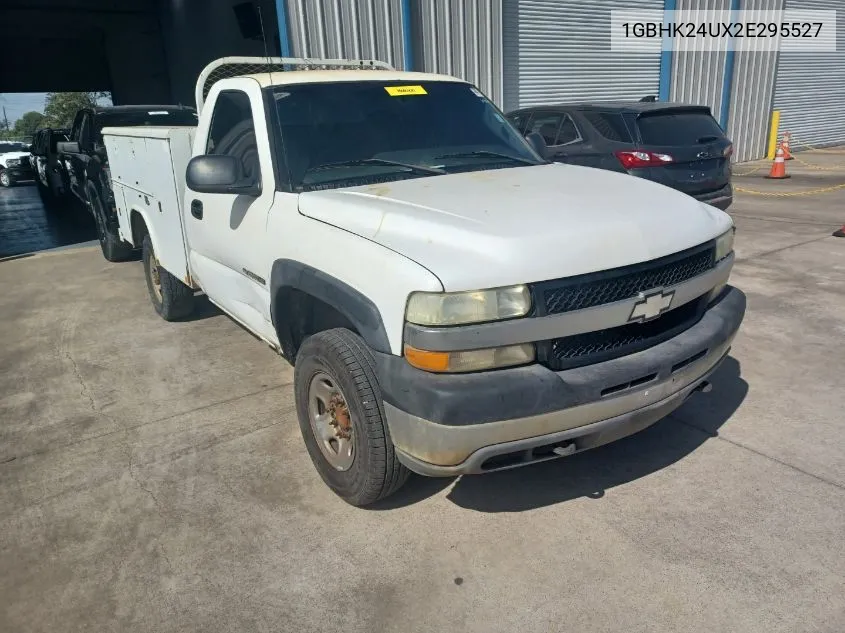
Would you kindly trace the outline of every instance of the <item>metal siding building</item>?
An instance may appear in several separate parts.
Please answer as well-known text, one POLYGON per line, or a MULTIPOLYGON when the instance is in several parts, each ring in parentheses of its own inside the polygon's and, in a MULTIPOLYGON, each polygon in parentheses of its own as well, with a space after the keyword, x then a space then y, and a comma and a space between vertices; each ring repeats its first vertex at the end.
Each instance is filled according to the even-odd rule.
MULTIPOLYGON (((774 86, 774 80, 778 54, 774 47, 775 40, 761 40, 761 44, 767 47, 763 50, 752 52, 737 52, 735 57, 730 99, 730 111, 726 133, 733 140, 735 148, 734 161, 739 162, 760 158, 766 155, 774 86)), ((774 13, 783 9, 783 0, 745 0, 743 8, 774 13)))
MULTIPOLYGON (((687 50, 695 40, 679 40, 679 48, 674 51, 671 77, 670 100, 701 105, 706 105, 710 107, 714 117, 719 121, 721 114, 721 105, 723 93, 723 77, 726 58, 726 51, 713 50, 687 50)), ((713 11, 727 21, 732 0, 678 0, 676 7, 678 20, 690 19, 690 12, 698 10, 713 11)))
MULTIPOLYGON (((613 52, 610 45, 610 10, 632 7, 631 1, 615 0, 502 0, 504 4, 503 44, 507 53, 505 61, 505 109, 580 100, 637 99, 658 92, 661 55, 650 53, 613 52)), ((664 0, 637 0, 636 9, 663 9, 664 0)))
POLYGON ((287 28, 291 55, 296 57, 327 58, 376 59, 387 62, 396 68, 403 69, 405 52, 403 37, 403 3, 399 0, 286 0, 287 28))
POLYGON ((781 131, 793 131, 797 142, 817 146, 845 143, 845 0, 276 0, 283 49, 296 56, 319 57, 378 58, 400 68, 452 74, 474 83, 505 111, 527 106, 576 101, 633 100, 658 93, 661 85, 668 87, 669 100, 708 105, 735 144, 734 161, 757 159, 766 154, 772 109, 781 110, 781 131), (779 53, 772 48, 752 52, 686 51, 683 43, 670 55, 611 51, 609 18, 613 9, 661 10, 672 6, 683 15, 693 10, 715 10, 729 17, 731 8, 774 12, 783 9, 838 10, 837 53, 779 53))
POLYGON ((412 15, 415 69, 457 76, 469 81, 478 87, 492 100, 501 106, 503 102, 503 54, 502 31, 502 0, 454 0, 447 2, 440 0, 411 0, 415 11, 412 15))
POLYGON ((799 150, 803 144, 814 146, 845 144, 845 0, 786 0, 786 9, 823 10, 837 10, 837 51, 832 53, 783 53, 779 55, 774 94, 774 109, 781 112, 781 130, 793 132, 795 138, 794 147, 799 150))

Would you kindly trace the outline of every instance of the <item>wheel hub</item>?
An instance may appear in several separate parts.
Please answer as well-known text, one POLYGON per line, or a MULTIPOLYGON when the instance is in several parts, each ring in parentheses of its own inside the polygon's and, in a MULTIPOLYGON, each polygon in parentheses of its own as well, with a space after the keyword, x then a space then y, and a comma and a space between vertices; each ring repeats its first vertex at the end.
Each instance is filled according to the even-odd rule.
POLYGON ((159 267, 159 263, 155 255, 150 255, 150 275, 154 291, 158 300, 161 301, 162 297, 161 286, 161 281, 159 267))
POLYGON ((354 429, 346 400, 335 379, 323 372, 318 372, 311 380, 309 388, 309 419, 312 431, 322 454, 330 465, 337 470, 344 471, 350 468, 354 460, 354 429))
POLYGON ((330 400, 329 408, 329 412, 331 416, 330 424, 335 430, 335 435, 340 439, 350 439, 352 427, 348 408, 342 395, 335 393, 330 400))

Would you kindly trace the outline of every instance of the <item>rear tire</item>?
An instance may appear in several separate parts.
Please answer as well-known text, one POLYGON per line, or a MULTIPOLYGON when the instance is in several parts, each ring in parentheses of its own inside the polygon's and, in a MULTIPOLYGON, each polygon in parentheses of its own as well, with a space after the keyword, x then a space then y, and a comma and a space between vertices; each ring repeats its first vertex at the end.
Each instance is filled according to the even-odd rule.
POLYGON ((120 239, 109 226, 99 195, 91 191, 89 194, 89 201, 91 205, 91 209, 97 229, 98 237, 103 255, 106 260, 112 262, 124 261, 130 257, 132 253, 132 246, 120 239))
POLYGON ((56 201, 51 188, 44 185, 38 177, 36 177, 36 184, 39 196, 46 210, 51 211, 55 206, 56 201))
POLYGON ((347 329, 339 328, 321 332, 308 338, 296 356, 294 388, 298 417, 302 435, 311 460, 324 482, 345 501, 354 506, 366 506, 393 494, 408 480, 409 472, 397 459, 384 413, 380 388, 372 355, 360 337, 347 329), (352 446, 350 459, 343 455, 336 459, 331 451, 331 445, 344 428, 352 446), (320 400, 319 393, 325 393, 326 385, 333 398, 339 398, 341 413, 339 417, 335 409, 321 414, 315 403, 320 400), (320 417, 329 420, 328 425, 319 422, 320 417), (315 390, 315 381, 321 381, 315 390))
POLYGON ((166 321, 173 321, 188 317, 194 310, 194 290, 181 281, 159 265, 150 238, 148 234, 144 236, 142 251, 142 256, 146 280, 150 298, 156 312, 166 321))

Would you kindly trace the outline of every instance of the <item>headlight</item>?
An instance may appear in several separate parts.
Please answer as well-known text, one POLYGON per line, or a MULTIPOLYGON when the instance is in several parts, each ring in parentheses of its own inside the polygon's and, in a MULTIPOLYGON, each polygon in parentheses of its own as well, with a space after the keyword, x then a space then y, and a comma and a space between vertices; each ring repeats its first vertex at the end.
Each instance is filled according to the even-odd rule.
POLYGON ((20 163, 20 159, 16 159, 12 158, 7 160, 7 166, 10 167, 18 166, 20 163))
POLYGON ((732 227, 731 229, 720 236, 716 239, 716 248, 715 259, 717 263, 733 252, 735 227, 732 227))
MULTIPOLYGON (((729 231, 718 237, 716 243, 715 261, 718 263, 733 252, 734 236, 736 227, 732 227, 729 231)), ((708 301, 712 302, 719 297, 726 287, 727 282, 719 284, 712 289, 709 294, 708 301)))
POLYGON ((454 325, 492 321, 524 316, 528 313, 531 307, 531 300, 528 288, 524 285, 468 292, 440 293, 417 292, 410 296, 406 311, 406 319, 411 323, 434 326, 454 325))
POLYGON ((535 361, 535 350, 533 344, 513 345, 486 349, 449 352, 434 352, 418 349, 406 344, 403 349, 407 361, 410 365, 426 371, 441 373, 447 372, 451 373, 470 372, 509 367, 526 364, 535 361))

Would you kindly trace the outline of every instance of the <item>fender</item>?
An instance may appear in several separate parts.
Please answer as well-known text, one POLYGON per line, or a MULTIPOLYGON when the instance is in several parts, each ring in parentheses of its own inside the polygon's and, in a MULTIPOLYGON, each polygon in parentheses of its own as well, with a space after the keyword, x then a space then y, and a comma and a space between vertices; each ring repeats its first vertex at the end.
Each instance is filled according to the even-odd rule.
POLYGON ((127 206, 127 215, 129 222, 129 235, 121 235, 121 238, 131 243, 136 248, 141 248, 143 237, 136 241, 136 237, 132 223, 132 216, 136 213, 140 216, 146 228, 146 232, 149 236, 154 250, 158 252, 157 247, 159 242, 156 232, 155 223, 151 221, 148 215, 147 210, 139 205, 131 204, 127 206))
MULTIPOLYGON (((312 296, 333 307, 351 322, 368 345, 374 350, 385 353, 391 353, 386 330, 380 313, 376 305, 368 298, 354 288, 330 275, 298 261, 286 259, 279 259, 274 262, 271 271, 270 289, 271 293, 271 316, 274 327, 278 328, 276 321, 276 311, 285 307, 276 305, 277 298, 287 289, 296 289, 312 296)), ((281 341, 283 348, 286 342, 281 341)))

